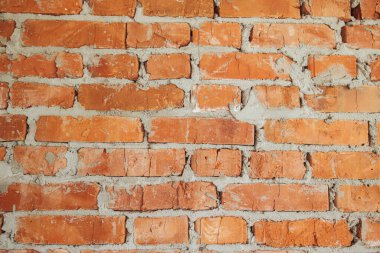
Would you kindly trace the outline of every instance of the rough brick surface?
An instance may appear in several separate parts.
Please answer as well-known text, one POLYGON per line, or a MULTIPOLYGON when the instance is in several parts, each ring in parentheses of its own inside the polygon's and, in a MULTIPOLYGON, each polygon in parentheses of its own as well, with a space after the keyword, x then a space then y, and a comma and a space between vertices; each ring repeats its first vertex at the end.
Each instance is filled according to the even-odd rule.
POLYGON ((338 208, 344 212, 379 212, 380 208, 380 185, 372 185, 368 186, 360 185, 340 185, 338 189, 335 199, 336 204, 338 208))
POLYGON ((138 74, 139 64, 137 57, 125 54, 118 55, 108 55, 96 56, 91 59, 91 64, 88 69, 92 77, 107 77, 122 78, 126 79, 135 80, 138 78, 138 74))
POLYGON ((89 5, 92 10, 91 13, 95 15, 108 16, 126 16, 133 17, 135 13, 135 10, 137 2, 136 0, 89 0, 89 5))
POLYGON ((0 12, 21 13, 51 14, 55 15, 66 14, 79 14, 82 8, 82 0, 64 0, 66 1, 56 0, 43 1, 33 0, 0 0, 0 12))
POLYGON ((318 55, 309 57, 308 62, 308 68, 311 72, 313 77, 318 78, 321 82, 326 81, 330 82, 336 79, 340 79, 347 78, 352 79, 356 77, 357 75, 356 56, 343 56, 339 55, 325 56, 318 55))
POLYGON ((208 22, 202 24, 199 29, 195 29, 192 31, 193 35, 193 41, 195 44, 207 46, 222 46, 240 48, 241 44, 241 34, 242 36, 241 29, 241 25, 237 23, 224 23, 220 24, 218 23, 208 22))
POLYGON ((142 7, 145 15, 150 16, 159 16, 182 17, 213 17, 214 13, 214 4, 213 0, 186 0, 182 1, 170 0, 163 1, 147 0, 141 0, 142 7))
POLYGON ((380 221, 375 219, 367 219, 363 221, 362 228, 362 232, 361 237, 365 244, 372 247, 379 247, 380 245, 380 221))
POLYGON ((9 90, 8 83, 2 82, 0 84, 0 109, 6 109, 8 105, 9 90))
POLYGON ((151 55, 146 65, 147 71, 150 76, 151 80, 164 79, 172 79, 185 78, 189 78, 191 74, 190 56, 186 54, 169 54, 167 55, 151 55))
POLYGON ((11 20, 0 20, 0 46, 3 45, 10 40, 10 38, 14 31, 16 25, 15 21, 11 20))
POLYGON ((299 88, 294 86, 290 87, 274 86, 263 86, 259 85, 259 86, 254 87, 254 91, 256 94, 257 98, 261 103, 264 107, 271 108, 288 108, 292 109, 300 107, 299 88))
POLYGON ((360 3, 360 5, 354 11, 356 18, 369 19, 379 19, 380 17, 380 1, 378 0, 361 0, 360 3))
POLYGON ((337 17, 344 20, 349 20, 351 16, 351 10, 350 1, 344 0, 317 0, 313 1, 308 1, 304 2, 303 8, 303 12, 310 15, 314 17, 337 17))
POLYGON ((241 91, 238 87, 234 86, 222 85, 198 85, 193 87, 192 93, 192 97, 196 104, 196 109, 207 110, 223 110, 221 109, 227 110, 230 106, 239 105, 241 102, 241 91))
POLYGON ((15 141, 24 140, 26 136, 27 132, 27 117, 23 115, 1 115, 0 118, 0 141, 15 141))
POLYGON ((343 42, 347 44, 348 46, 356 49, 363 48, 368 48, 379 49, 380 47, 379 37, 380 27, 376 26, 364 25, 355 25, 351 26, 346 26, 342 28, 342 36, 343 42))

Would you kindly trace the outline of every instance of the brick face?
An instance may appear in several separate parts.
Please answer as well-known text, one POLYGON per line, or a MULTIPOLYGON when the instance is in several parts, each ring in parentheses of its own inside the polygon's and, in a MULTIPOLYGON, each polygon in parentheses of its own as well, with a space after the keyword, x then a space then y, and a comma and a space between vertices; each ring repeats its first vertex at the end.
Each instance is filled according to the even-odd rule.
POLYGON ((51 14, 55 15, 64 14, 79 14, 82 8, 82 0, 70 0, 64 1, 56 0, 39 2, 38 0, 0 0, 0 12, 21 13, 51 14))

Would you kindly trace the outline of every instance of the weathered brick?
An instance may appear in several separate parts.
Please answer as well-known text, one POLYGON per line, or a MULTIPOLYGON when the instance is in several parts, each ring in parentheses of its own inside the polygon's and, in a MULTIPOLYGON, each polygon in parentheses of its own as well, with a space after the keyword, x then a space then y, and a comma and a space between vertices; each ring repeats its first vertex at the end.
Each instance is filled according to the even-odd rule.
POLYGON ((379 122, 376 124, 377 128, 377 143, 380 144, 380 122, 379 122))
POLYGON ((380 245, 380 221, 376 219, 374 219, 366 218, 366 219, 362 221, 361 237, 363 242, 367 245, 371 247, 379 247, 380 245))
POLYGON ((67 164, 67 160, 65 156, 67 151, 67 147, 54 147, 32 146, 16 146, 14 149, 14 160, 17 164, 17 167, 22 170, 24 174, 36 175, 40 174, 48 176, 54 176, 60 171, 66 168, 67 164))
POLYGON ((351 5, 349 0, 314 0, 312 1, 305 1, 302 6, 303 13, 306 14, 310 15, 313 17, 336 17, 347 21, 350 20, 351 16, 351 5))
MULTIPOLYGON (((4 147, 0 147, 0 161, 4 161, 5 160, 6 152, 6 148, 4 147)), ((1 225, 0 227, 1 229, 1 225)))
POLYGON ((118 149, 110 150, 90 148, 81 148, 78 153, 78 174, 82 176, 89 175, 120 176, 132 176, 136 177, 140 176, 148 177, 167 176, 182 175, 185 164, 185 150, 181 149, 159 149, 155 150, 151 149, 118 149))
POLYGON ((214 17, 214 0, 185 0, 181 1, 173 0, 158 1, 154 0, 140 0, 141 5, 142 3, 143 11, 144 15, 149 16, 160 16, 183 17, 214 17))
POLYGON ((9 90, 8 83, 2 82, 0 82, 0 109, 6 109, 8 106, 8 100, 9 94, 8 96, 9 90))
POLYGON ((293 86, 289 87, 279 86, 270 86, 260 85, 253 88, 256 95, 258 99, 264 107, 269 108, 280 108, 282 107, 292 109, 300 107, 299 87, 293 86))
POLYGON ((136 0, 89 0, 89 2, 88 3, 91 9, 91 13, 94 15, 109 16, 126 16, 133 17, 135 13, 135 10, 137 2, 136 0))
POLYGON ((317 219, 304 219, 306 220, 282 221, 259 221, 254 224, 255 239, 258 244, 262 244, 273 247, 311 246, 330 247, 335 247, 350 246, 353 238, 352 234, 350 232, 348 224, 345 220, 330 221, 317 219))
POLYGON ((232 184, 225 187, 222 195, 221 202, 224 209, 231 210, 267 211, 325 211, 329 210, 329 204, 328 187, 325 185, 313 185, 291 184, 266 184, 259 183, 255 184, 232 184))
POLYGON ((51 0, 47 1, 31 0, 0 0, 0 13, 6 12, 13 13, 25 13, 48 14, 59 15, 64 14, 79 14, 82 9, 82 0, 51 0))
POLYGON ((157 87, 150 87, 147 89, 140 89, 137 84, 133 84, 118 86, 114 86, 98 84, 92 84, 88 85, 80 85, 78 93, 78 101, 85 109, 92 110, 128 110, 133 111, 156 110, 160 110, 172 108, 178 108, 183 107, 184 99, 185 95, 183 90, 172 84, 165 85, 161 85, 157 87))
POLYGON ((378 0, 361 0, 359 5, 357 9, 356 7, 354 10, 354 16, 358 19, 379 19, 380 17, 380 1, 378 0))
MULTIPOLYGON (((0 46, 1 46, 5 45, 9 40, 10 42, 10 38, 12 35, 16 26, 16 24, 14 20, 0 20, 0 46)), ((0 3, 0 10, 1 8, 1 1, 0 3)))
POLYGON ((178 217, 171 217, 149 218, 136 218, 134 225, 134 235, 135 243, 139 245, 147 245, 170 244, 188 244, 189 240, 188 225, 188 218, 184 216, 180 216, 178 217))
POLYGON ((64 86, 50 86, 46 84, 34 83, 15 82, 12 86, 10 90, 10 94, 12 106, 13 107, 29 108, 34 106, 59 107, 67 109, 72 107, 74 103, 75 89, 74 87, 64 86))
POLYGON ((337 193, 335 199, 335 203, 338 209, 344 212, 380 212, 380 185, 372 185, 368 186, 362 185, 339 185, 337 193))
POLYGON ((240 48, 241 47, 242 39, 241 25, 238 23, 221 23, 207 22, 202 24, 199 28, 193 28, 192 35, 193 33, 193 43, 198 45, 207 46, 220 46, 240 48))
POLYGON ((162 54, 160 55, 151 55, 148 60, 146 67, 147 71, 150 76, 150 79, 154 80, 161 79, 171 79, 186 78, 190 78, 191 74, 190 55, 184 54, 170 54, 166 55, 162 54))
POLYGON ((15 241, 19 243, 38 244, 52 244, 75 245, 111 244, 121 244, 125 242, 126 232, 126 218, 123 216, 42 216, 26 216, 24 217, 17 217, 16 222, 15 241), (97 233, 93 231, 102 231, 97 233))
POLYGON ((336 47, 336 40, 334 31, 326 25, 322 24, 285 24, 259 23, 254 25, 251 35, 251 44, 256 47, 275 48, 280 48, 288 46, 294 47, 307 46, 322 48, 329 48, 331 49, 336 47))
POLYGON ((304 153, 297 151, 268 151, 264 152, 251 152, 250 165, 251 168, 250 175, 251 178, 261 178, 266 179, 279 178, 283 178, 300 179, 304 178, 306 172, 306 168, 304 164, 304 153))
POLYGON ((218 149, 198 149, 200 150, 195 150, 191 158, 191 167, 196 176, 205 177, 230 176, 238 176, 241 174, 242 166, 242 153, 240 150, 218 149))
POLYGON ((371 73, 371 80, 374 81, 380 81, 380 57, 377 58, 377 59, 370 63, 371 73))
POLYGON ((91 61, 88 67, 89 72, 92 77, 100 77, 119 78, 123 78, 133 80, 137 80, 138 77, 139 63, 137 56, 134 56, 126 54, 121 54, 117 55, 104 55, 92 57, 90 61, 91 61))
POLYGON ((142 142, 144 133, 142 124, 140 120, 135 118, 128 118, 113 116, 102 116, 84 117, 80 116, 76 117, 68 116, 40 116, 36 123, 37 127, 35 138, 37 141, 54 142, 142 142))
POLYGON ((338 120, 327 123, 325 121, 317 119, 289 119, 285 120, 269 120, 265 122, 264 130, 266 139, 271 142, 278 143, 310 144, 323 145, 368 145, 368 122, 360 121, 338 120))
POLYGON ((230 105, 240 105, 241 101, 241 91, 239 87, 230 85, 197 85, 193 86, 192 93, 192 97, 194 104, 195 102, 196 109, 207 110, 228 110, 230 105))
POLYGON ((243 218, 239 217, 221 216, 223 217, 213 217, 201 218, 195 221, 195 228, 196 232, 200 234, 199 243, 204 244, 247 244, 247 222, 243 218))
POLYGON ((254 142, 254 126, 250 124, 243 122, 228 119, 206 118, 197 118, 194 117, 190 118, 156 118, 152 119, 152 125, 150 134, 147 141, 154 143, 166 143, 170 142, 185 143, 194 143, 199 144, 203 143, 214 144, 229 144, 252 145, 254 142))
POLYGON ((278 79, 289 80, 290 78, 288 73, 284 73, 284 71, 276 69, 276 62, 282 59, 289 63, 292 61, 282 54, 264 54, 242 53, 225 53, 223 54, 202 54, 200 61, 200 68, 202 79, 213 79, 211 80, 220 79, 268 79, 273 80, 278 79))
POLYGON ((190 42, 190 26, 186 23, 152 23, 148 24, 138 23, 132 23, 127 23, 127 47, 132 48, 159 48, 163 47, 174 48, 179 48, 188 45, 190 42))
POLYGON ((52 46, 74 48, 78 48, 84 46, 88 46, 96 48, 114 48, 118 49, 125 48, 126 30, 126 24, 122 23, 107 23, 87 21, 54 20, 53 20, 28 20, 24 22, 24 31, 22 35, 22 41, 25 46, 52 46))
POLYGON ((170 209, 171 210, 181 209, 188 210, 205 210, 217 208, 217 192, 214 184, 206 182, 171 182, 163 184, 140 186, 135 186, 131 189, 110 187, 107 187, 108 197, 109 199, 108 208, 115 210, 138 211, 149 211, 170 209))
POLYGON ((380 49, 380 26, 362 25, 355 25, 351 26, 344 26, 342 29, 342 38, 343 42, 347 44, 349 47, 357 49, 367 48, 380 49))
POLYGON ((23 115, 13 115, 8 114, 4 115, 0 115, 0 142, 3 141, 20 141, 25 140, 25 139, 27 132, 27 117, 23 115))
POLYGON ((354 56, 338 55, 331 55, 327 56, 321 55, 314 56, 310 56, 308 60, 308 69, 311 71, 312 77, 316 77, 320 82, 327 82, 339 79, 347 78, 352 79, 356 78, 357 74, 356 57, 354 56))
POLYGON ((11 66, 11 62, 7 55, 5 54, 0 54, 0 73, 8 73, 10 70, 11 66))
POLYGON ((268 1, 268 0, 221 0, 220 7, 220 17, 260 17, 283 18, 300 18, 300 2, 297 0, 268 1))
POLYGON ((76 210, 80 209, 95 210, 98 208, 97 203, 97 196, 100 190, 100 186, 95 183, 87 183, 79 182, 77 183, 53 184, 39 185, 35 184, 15 183, 10 184, 4 193, 0 193, 0 211, 10 212, 11 211, 21 211, 44 210, 76 210))

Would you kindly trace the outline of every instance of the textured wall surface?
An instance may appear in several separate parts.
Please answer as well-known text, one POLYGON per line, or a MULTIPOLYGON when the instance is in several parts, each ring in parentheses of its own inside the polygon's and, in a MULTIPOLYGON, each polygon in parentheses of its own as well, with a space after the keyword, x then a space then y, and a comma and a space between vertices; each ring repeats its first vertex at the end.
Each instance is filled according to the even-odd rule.
POLYGON ((0 0, 0 253, 128 253, 231 252, 262 253, 340 252, 373 253, 380 251, 380 0, 71 0, 0 0))

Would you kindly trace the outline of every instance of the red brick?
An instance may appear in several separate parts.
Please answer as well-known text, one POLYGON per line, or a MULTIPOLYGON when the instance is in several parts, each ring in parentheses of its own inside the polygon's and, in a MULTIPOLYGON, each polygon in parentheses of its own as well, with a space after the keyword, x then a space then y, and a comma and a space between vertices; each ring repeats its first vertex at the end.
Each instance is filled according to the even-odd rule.
POLYGON ((104 77, 123 78, 133 80, 137 80, 138 77, 139 63, 137 56, 134 56, 126 54, 122 54, 118 55, 106 55, 96 56, 91 59, 91 64, 87 67, 92 77, 104 77))
POLYGON ((332 81, 336 79, 348 78, 352 79, 356 78, 357 74, 356 57, 354 56, 340 55, 327 55, 329 56, 321 55, 315 56, 310 56, 308 60, 308 69, 311 71, 312 77, 316 77, 324 81, 332 81))
POLYGON ((160 16, 183 17, 214 17, 214 0, 185 0, 181 1, 173 0, 158 1, 154 0, 141 0, 140 3, 142 4, 143 10, 144 15, 149 16, 160 16))
POLYGON ((378 0, 361 0, 360 3, 359 8, 356 8, 354 11, 355 17, 358 19, 379 19, 380 17, 380 1, 378 0))
POLYGON ((37 127, 35 138, 37 141, 54 142, 142 142, 144 133, 142 124, 139 119, 114 116, 102 116, 84 117, 80 116, 76 117, 68 116, 40 116, 36 123, 37 127))
POLYGON ((325 145, 368 145, 368 122, 343 120, 338 120, 327 123, 325 121, 317 119, 288 119, 286 120, 269 120, 265 122, 264 130, 267 141, 278 143, 308 144, 325 145))
POLYGON ((343 42, 347 44, 349 47, 357 49, 367 48, 380 49, 380 26, 362 25, 356 25, 352 26, 344 26, 342 29, 342 38, 343 42))
POLYGON ((49 78, 62 78, 66 77, 73 78, 78 78, 83 76, 83 66, 82 59, 81 55, 77 54, 73 54, 61 52, 63 53, 59 53, 50 55, 41 54, 37 54, 27 57, 23 55, 18 55, 17 59, 12 61, 11 68, 12 74, 17 77, 35 76, 49 78))
POLYGON ((317 178, 334 179, 380 179, 380 156, 370 152, 314 152, 316 153, 311 153, 309 161, 312 167, 313 177, 317 178))
POLYGON ((67 165, 67 161, 65 157, 67 151, 67 147, 54 147, 32 146, 16 146, 14 149, 14 159, 17 164, 17 168, 21 169, 24 174, 31 175, 36 175, 40 174, 48 176, 53 176, 62 170, 65 169, 67 165))
POLYGON ((0 115, 0 142, 3 141, 20 141, 25 140, 25 139, 27 132, 27 117, 23 115, 13 115, 7 114, 5 115, 0 115))
POLYGON ((0 73, 8 73, 10 69, 11 65, 11 62, 7 55, 3 54, 0 54, 0 73))
POLYGON ((377 59, 370 63, 371 73, 371 80, 374 81, 380 81, 380 57, 377 58, 377 59))
POLYGON ((190 42, 190 26, 186 23, 149 23, 151 24, 135 23, 132 22, 127 24, 127 47, 132 48, 159 48, 163 47, 174 48, 179 48, 188 45, 190 42))
POLYGON ((0 161, 4 161, 5 160, 6 152, 6 148, 4 147, 0 147, 0 161))
POLYGON ((200 67, 202 79, 213 79, 211 80, 220 79, 272 79, 270 80, 280 79, 289 80, 290 78, 288 74, 275 68, 275 64, 279 59, 283 59, 290 63, 292 61, 281 54, 264 54, 242 53, 225 53, 223 54, 202 54, 200 61, 200 67))
POLYGON ((380 122, 378 122, 377 125, 377 143, 380 144, 380 122))
POLYGON ((335 203, 338 209, 344 212, 380 212, 380 185, 372 185, 368 186, 362 185, 339 185, 337 193, 335 199, 335 203))
POLYGON ((89 5, 92 11, 90 12, 94 15, 109 16, 126 16, 133 17, 135 13, 136 3, 137 5, 136 0, 89 0, 89 5))
POLYGON ((307 14, 312 16, 313 17, 336 17, 344 20, 349 21, 351 17, 351 5, 349 0, 315 0, 311 1, 305 1, 303 5, 303 10, 304 14, 307 14))
POLYGON ((259 221, 254 224, 255 239, 258 244, 262 244, 273 247, 311 246, 328 247, 335 247, 350 246, 353 238, 350 232, 348 224, 345 220, 329 221, 314 219, 304 219, 306 220, 283 221, 259 221))
POLYGON ((50 86, 46 84, 32 83, 15 82, 12 86, 10 92, 11 102, 13 107, 29 108, 34 106, 59 107, 67 109, 72 107, 74 103, 75 89, 74 87, 64 86, 50 86))
POLYGON ((232 184, 225 187, 222 196, 221 201, 224 209, 229 210, 269 211, 325 211, 329 210, 329 204, 328 187, 325 185, 313 185, 291 184, 266 184, 259 183, 255 184, 232 184))
POLYGON ((305 95, 306 104, 314 110, 324 112, 338 112, 357 113, 361 113, 365 112, 372 113, 380 112, 380 87, 376 86, 363 86, 351 89, 345 86, 336 86, 334 87, 319 87, 323 93, 321 94, 305 95))
POLYGON ((22 41, 25 46, 52 46, 72 48, 78 48, 84 46, 90 46, 96 48, 114 48, 118 49, 125 48, 126 30, 126 24, 122 23, 108 23, 85 21, 53 20, 28 20, 24 22, 24 31, 22 35, 22 41))
POLYGON ((2 82, 0 82, 0 109, 6 109, 8 105, 8 96, 9 90, 8 83, 2 82))
POLYGON ((170 142, 199 144, 203 143, 214 144, 225 144, 248 145, 254 144, 254 126, 247 123, 237 121, 228 119, 206 118, 154 118, 152 121, 152 126, 148 141, 154 143, 166 143, 170 142))
POLYGON ((95 183, 80 183, 53 184, 39 185, 35 184, 13 183, 7 187, 7 189, 4 193, 0 193, 0 211, 10 212, 11 211, 21 211, 44 210, 76 210, 81 209, 94 210, 98 209, 97 202, 97 197, 101 187, 95 183))
POLYGON ((85 109, 94 110, 128 110, 133 111, 156 110, 160 110, 172 108, 179 108, 183 107, 184 99, 185 95, 183 90, 172 84, 165 85, 161 85, 157 87, 150 87, 147 89, 140 89, 137 84, 114 86, 98 84, 91 84, 89 85, 81 85, 78 94, 78 101, 85 109))
POLYGON ((48 244, 79 245, 108 244, 121 244, 125 242, 126 232, 125 224, 127 219, 123 216, 114 216, 110 217, 102 216, 26 216, 24 217, 17 217, 16 224, 15 241, 19 243, 48 244), (99 231, 96 233, 93 231, 99 231))
POLYGON ((58 15, 62 14, 79 14, 82 9, 82 0, 51 0, 47 1, 31 0, 0 0, 0 12, 19 13, 25 13, 48 14, 58 15))
POLYGON ((191 167, 193 171, 196 176, 205 177, 230 176, 240 176, 242 169, 242 153, 240 150, 218 149, 198 149, 200 150, 195 150, 191 158, 191 167))
POLYGON ((336 40, 334 31, 326 25, 322 24, 303 24, 259 23, 254 25, 251 35, 251 45, 257 47, 273 48, 292 47, 309 46, 323 48, 329 48, 331 49, 336 47, 336 40))
POLYGON ((81 148, 78 153, 78 174, 82 176, 89 175, 120 176, 147 177, 167 176, 182 175, 185 164, 185 150, 181 149, 159 149, 155 150, 151 149, 115 149, 111 150, 90 148, 81 148))
POLYGON ((197 85, 193 86, 192 93, 192 97, 193 101, 196 105, 196 109, 207 110, 228 110, 230 105, 240 105, 241 101, 241 91, 239 87, 230 85, 197 85))
POLYGON ((147 71, 150 76, 150 79, 154 80, 161 79, 171 79, 186 78, 190 78, 191 74, 190 55, 184 54, 169 54, 167 55, 163 54, 161 55, 151 55, 148 60, 146 67, 147 71))
POLYGON ((196 232, 200 235, 199 243, 204 244, 247 244, 247 222, 243 218, 239 217, 234 217, 225 216, 221 217, 213 217, 201 218, 195 221, 195 228, 196 232))
POLYGON ((212 183, 204 182, 170 182, 164 184, 139 186, 135 186, 131 189, 108 187, 107 189, 109 202, 108 204, 108 208, 119 211, 146 211, 163 210, 167 209, 174 210, 180 209, 189 210, 205 210, 217 208, 216 198, 218 200, 216 188, 212 183))
MULTIPOLYGON (((10 38, 12 35, 16 26, 16 24, 14 20, 0 20, 0 46, 5 45, 9 40, 10 42, 10 38)), ((1 5, 1 0, 0 1, 0 9, 2 8, 1 5)))
POLYGON ((280 178, 303 179, 306 172, 306 168, 304 164, 304 155, 302 152, 294 151, 268 151, 264 152, 251 152, 250 164, 251 168, 250 175, 251 178, 256 178, 267 179, 280 178))
POLYGON ((139 245, 147 245, 170 244, 188 244, 189 240, 188 226, 188 218, 184 216, 180 216, 178 217, 171 217, 149 218, 136 218, 134 225, 134 235, 135 243, 139 245))
POLYGON ((192 32, 193 36, 193 43, 198 45, 207 46, 220 46, 240 48, 241 47, 242 39, 241 25, 238 23, 221 23, 207 22, 202 24, 199 28, 194 28, 192 32))
POLYGON ((379 247, 380 245, 380 221, 375 219, 371 219, 367 218, 362 222, 361 237, 363 242, 367 245, 371 247, 379 247))
POLYGON ((221 0, 220 7, 220 17, 255 17, 288 18, 300 18, 300 4, 298 0, 285 0, 278 2, 279 1, 256 0, 221 0))
POLYGON ((300 99, 299 94, 300 92, 298 87, 294 86, 289 87, 279 86, 268 86, 261 85, 253 87, 259 101, 267 108, 280 108, 282 107, 292 109, 300 107, 300 99))

